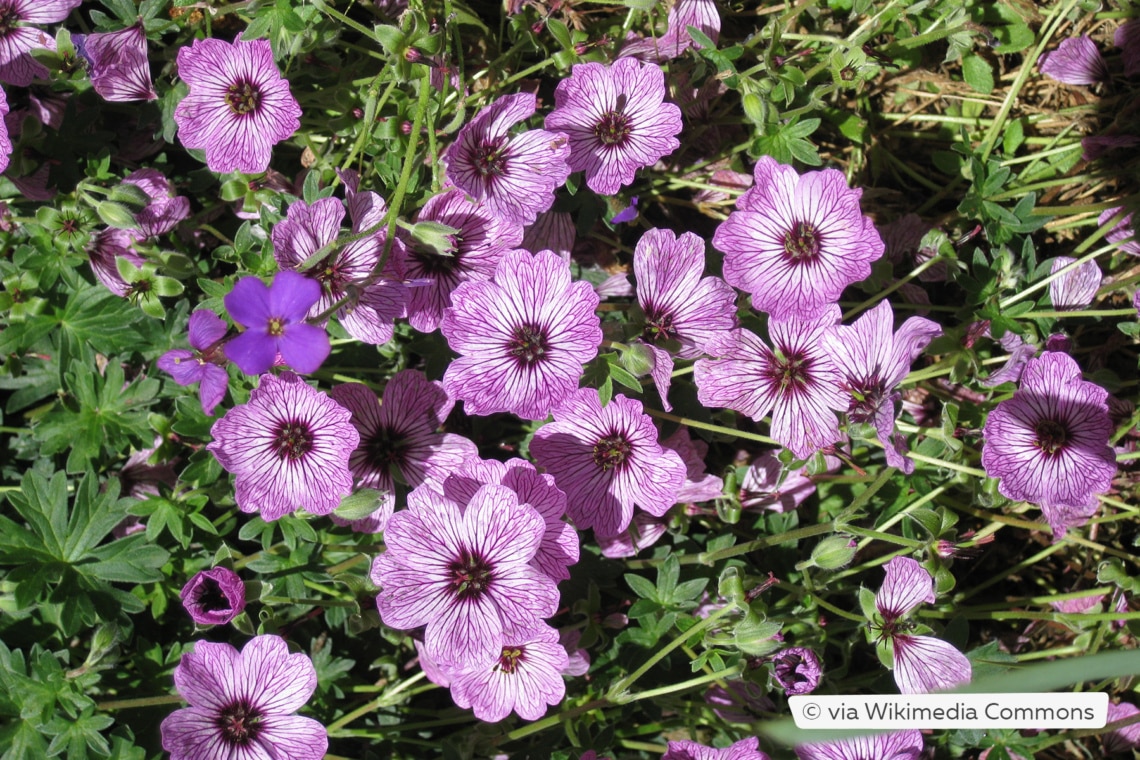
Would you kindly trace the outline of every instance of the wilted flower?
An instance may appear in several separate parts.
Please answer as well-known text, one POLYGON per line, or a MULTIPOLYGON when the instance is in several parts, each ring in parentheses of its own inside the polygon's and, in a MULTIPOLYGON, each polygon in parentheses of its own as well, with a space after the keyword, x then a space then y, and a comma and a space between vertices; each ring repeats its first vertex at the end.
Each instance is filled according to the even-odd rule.
POLYGON ((89 77, 96 92, 109 102, 147 101, 157 99, 157 94, 154 88, 148 63, 146 34, 141 22, 116 32, 71 35, 78 54, 87 61, 89 77))
MULTIPOLYGON (((1119 219, 1105 237, 1110 242, 1118 244, 1119 251, 1140 256, 1140 242, 1136 238, 1132 224, 1132 213, 1127 213, 1119 219)), ((1098 224, 1104 226, 1121 213, 1124 209, 1117 207, 1105 210, 1098 218, 1098 224)))
POLYGON ((168 178, 156 169, 138 169, 123 179, 123 183, 136 186, 146 194, 149 200, 146 206, 135 214, 135 220, 138 225, 142 238, 156 237, 168 233, 190 215, 190 203, 187 197, 176 195, 172 184, 168 178))
POLYGON ((985 444, 982 451, 982 463, 988 476, 999 478, 998 491, 1007 498, 1032 502, 1040 506, 1056 537, 1060 538, 1068 528, 1083 525, 1097 511, 1097 495, 1108 491, 1116 471, 1115 456, 1109 444, 1113 426, 1109 417, 1106 390, 1081 378, 1081 371, 1075 360, 1063 353, 1047 352, 1026 365, 1019 388, 1012 398, 998 404, 988 415, 984 428, 985 444))
POLYGON ((224 396, 228 385, 228 374, 217 362, 221 359, 217 351, 227 330, 226 323, 210 311, 200 308, 191 315, 188 328, 188 341, 195 350, 175 349, 167 352, 156 362, 159 368, 172 375, 177 385, 186 386, 198 382, 200 402, 205 415, 212 415, 214 409, 224 396))
POLYGON ((230 644, 196 641, 191 652, 184 653, 174 673, 175 688, 191 706, 176 711, 163 720, 161 726, 162 747, 171 753, 171 760, 210 760, 248 758, 288 757, 292 760, 321 760, 327 750, 327 734, 323 725, 312 719, 294 715, 314 693, 318 679, 311 660, 304 654, 290 652, 284 639, 274 635, 259 635, 247 642, 240 653, 230 644))
POLYGON ((687 28, 691 26, 697 29, 714 43, 718 40, 721 27, 721 20, 716 0, 678 0, 668 11, 666 32, 659 37, 647 37, 635 39, 627 42, 621 47, 620 57, 631 56, 649 62, 660 62, 678 57, 691 47, 700 48, 700 44, 693 39, 687 28))
POLYGON ((218 625, 228 623, 242 612, 246 604, 244 584, 236 573, 228 568, 220 566, 196 573, 181 590, 180 595, 183 606, 197 625, 218 625))
POLYGON ((13 148, 6 124, 5 119, 9 112, 9 108, 4 90, 0 87, 0 174, 6 169, 9 163, 9 157, 13 148))
POLYGON ((545 127, 568 134, 571 152, 569 163, 572 170, 585 172, 587 186, 596 193, 610 195, 632 182, 638 168, 651 165, 680 146, 676 136, 682 130, 681 111, 676 105, 664 102, 665 92, 664 72, 657 65, 645 65, 633 58, 622 58, 608 66, 593 62, 573 65, 571 77, 561 80, 555 90, 555 108, 546 118, 545 127))
POLYGON ((1114 33, 1114 45, 1121 50, 1121 55, 1125 76, 1132 77, 1140 74, 1140 19, 1132 19, 1119 26, 1114 33))
MULTIPOLYGON (((1105 753, 1110 754, 1121 752, 1126 752, 1140 745, 1140 723, 1134 723, 1129 726, 1106 733, 1102 740, 1105 753)), ((1137 707, 1128 702, 1115 703, 1109 702, 1107 716, 1107 724, 1133 717, 1140 711, 1137 707)))
POLYGON ((180 140, 187 149, 205 149, 208 169, 220 173, 232 172, 259 173, 268 169, 273 145, 290 137, 300 126, 301 109, 274 62, 269 40, 236 40, 232 43, 210 38, 194 40, 191 46, 179 49, 177 59, 179 76, 190 86, 190 92, 178 105, 174 114, 180 140))
POLYGON ((1043 55, 1039 62, 1039 70, 1052 78, 1067 84, 1076 85, 1091 85, 1109 78, 1107 66, 1096 45, 1089 36, 1082 35, 1063 40, 1056 49, 1043 55))
POLYGON ((802 647, 792 647, 781 651, 772 656, 774 678, 789 696, 801 695, 811 693, 819 684, 822 674, 822 668, 818 658, 812 650, 802 647))

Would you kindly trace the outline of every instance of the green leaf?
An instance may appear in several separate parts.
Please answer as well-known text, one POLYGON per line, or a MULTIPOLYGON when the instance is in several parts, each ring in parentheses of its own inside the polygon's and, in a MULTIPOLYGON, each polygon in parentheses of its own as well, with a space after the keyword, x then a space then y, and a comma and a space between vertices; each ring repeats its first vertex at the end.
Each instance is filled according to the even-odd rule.
POLYGON ((630 573, 623 576, 626 582, 629 586, 639 597, 657 602, 660 601, 656 586, 646 578, 635 574, 630 573))
POLYGON ((95 350, 108 355, 116 353, 126 348, 138 345, 140 335, 134 326, 139 317, 126 301, 101 287, 91 287, 74 293, 62 312, 57 315, 58 323, 62 329, 80 342, 89 343, 95 350))
POLYGON ((53 558, 64 561, 68 527, 66 474, 56 471, 49 482, 37 472, 28 470, 21 481, 21 492, 9 494, 9 500, 23 519, 28 522, 44 550, 53 558))
POLYGON ((982 94, 989 94, 993 91, 995 83, 992 69, 988 61, 977 55, 968 55, 963 58, 962 64, 963 78, 967 84, 976 91, 982 94))
POLYGON ((656 587, 657 591, 656 598, 662 602, 667 604, 673 601, 673 594, 678 582, 680 571, 680 564, 676 555, 670 554, 659 568, 656 587))

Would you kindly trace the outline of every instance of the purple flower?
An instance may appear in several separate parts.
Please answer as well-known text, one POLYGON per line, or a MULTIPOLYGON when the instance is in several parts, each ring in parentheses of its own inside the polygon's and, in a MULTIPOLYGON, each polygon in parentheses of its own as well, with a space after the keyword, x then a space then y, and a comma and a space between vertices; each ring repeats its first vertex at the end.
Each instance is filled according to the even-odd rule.
POLYGON ((124 178, 123 183, 133 185, 143 190, 150 199, 146 207, 134 215, 143 238, 151 238, 166 234, 175 228, 177 224, 187 218, 190 212, 190 203, 187 197, 175 195, 172 183, 160 172, 154 169, 139 169, 124 178))
POLYGON ((213 441, 207 446, 225 469, 235 475, 236 499, 239 509, 245 513, 259 511, 264 521, 273 521, 302 507, 312 514, 325 515, 337 507, 342 496, 352 492, 352 478, 348 464, 349 456, 359 443, 359 435, 350 422, 351 413, 292 373, 286 372, 279 377, 268 374, 261 376, 260 386, 251 392, 249 402, 230 409, 212 428, 213 441))
POLYGON ((632 58, 623 58, 608 66, 597 63, 574 64, 570 77, 562 80, 555 89, 555 108, 545 119, 545 127, 567 133, 571 150, 569 161, 572 170, 585 172, 587 187, 601 195, 613 195, 622 186, 632 183, 637 168, 654 164, 660 158, 673 152, 679 145, 676 135, 682 130, 681 111, 675 104, 664 103, 665 91, 664 74, 659 66, 643 64, 632 58))
POLYGON ((723 495, 723 480, 718 476, 707 473, 705 459, 708 453, 708 445, 701 439, 693 440, 687 428, 682 426, 661 443, 662 447, 676 451, 686 466, 686 480, 676 497, 678 502, 703 502, 713 500, 723 495))
POLYGON ((715 336, 736 328, 735 290, 718 277, 702 277, 705 265, 705 248, 703 240, 689 231, 678 237, 671 230, 651 229, 643 234, 636 246, 633 263, 639 303, 645 316, 642 339, 653 348, 655 371, 653 375, 666 410, 672 409, 666 398, 673 364, 668 348, 672 348, 679 357, 689 359, 701 356, 715 336))
POLYGON ((658 444, 658 432, 639 402, 618 393, 603 409, 597 390, 582 387, 574 392, 554 412, 554 421, 546 424, 535 433, 529 449, 536 462, 554 477, 556 483, 568 496, 567 512, 580 530, 593 528, 598 535, 611 536, 624 531, 630 524, 635 504, 656 517, 664 515, 676 501, 676 496, 685 481, 686 467, 677 453, 658 444))
MULTIPOLYGON (((933 228, 916 214, 908 213, 879 229, 885 248, 885 256, 897 267, 902 267, 907 271, 927 262, 937 254, 937 250, 927 247, 922 247, 922 239, 933 228)), ((918 274, 918 280, 926 282, 942 282, 946 280, 947 270, 945 262, 937 262, 918 274)))
POLYGON ((581 631, 576 629, 566 629, 559 632, 559 641, 568 655, 567 665, 561 671, 563 675, 572 676, 583 676, 588 672, 591 664, 590 656, 587 650, 578 646, 581 638, 581 631))
POLYGON ((423 645, 430 659, 446 670, 491 666, 501 655, 502 647, 556 612, 560 598, 554 581, 531 565, 543 535, 544 521, 533 507, 519 503, 516 493, 502 485, 481 486, 464 510, 426 483, 409 494, 408 508, 392 515, 385 530, 386 550, 375 559, 370 578, 381 589, 376 601, 384 625, 405 630, 426 626, 423 645))
POLYGON ((795 746, 795 750, 798 760, 867 760, 871 758, 878 760, 920 760, 924 746, 922 735, 917 729, 905 731, 858 737, 830 742, 815 743, 795 746))
POLYGON ((1087 136, 1081 139, 1082 149, 1082 160, 1091 161, 1101 158, 1107 151, 1130 147, 1140 144, 1140 137, 1132 135, 1109 134, 1087 136))
POLYGON ((82 0, 0 0, 0 81, 25 88, 36 78, 47 79, 50 73, 46 67, 34 59, 29 53, 33 49, 55 50, 54 37, 37 28, 31 27, 25 24, 42 24, 58 22, 66 18, 70 12, 81 4, 82 0))
POLYGON ((848 417, 852 422, 873 424, 880 441, 885 447, 887 463, 908 474, 914 471, 914 463, 906 457, 907 449, 905 437, 895 432, 895 422, 902 395, 895 389, 909 371, 912 363, 932 340, 942 333, 938 324, 921 317, 910 317, 893 333, 894 314, 890 303, 884 300, 861 316, 852 326, 835 325, 827 328, 822 337, 823 346, 829 352, 844 378, 843 387, 849 396, 848 417))
POLYGON ((628 527, 615 535, 596 535, 595 538, 603 556, 612 559, 618 559, 636 556, 641 551, 655 544, 667 531, 668 521, 644 512, 637 512, 632 518, 628 527))
POLYGON ((199 394, 203 412, 211 416, 215 407, 224 398, 228 383, 228 374, 219 364, 222 360, 218 353, 219 346, 226 333, 227 327, 224 321, 208 310, 199 309, 190 316, 188 331, 189 344, 196 350, 175 349, 167 352, 157 361, 158 368, 172 375, 177 384, 183 386, 200 383, 199 394))
POLYGON ((86 60, 92 85, 96 92, 109 102, 123 102, 140 100, 149 101, 157 98, 148 63, 146 34, 141 22, 121 30, 108 33, 76 34, 71 36, 78 54, 86 60))
POLYGON ((9 112, 9 107, 4 90, 0 87, 0 174, 6 169, 9 163, 9 157, 13 148, 6 124, 5 119, 9 112))
POLYGON ((95 235, 87 250, 89 262, 96 277, 108 290, 121 297, 127 297, 132 288, 119 273, 116 259, 122 257, 137 267, 141 267, 146 261, 131 248, 135 240, 130 231, 116 228, 106 228, 95 235))
MULTIPOLYGON (((1109 242, 1117 243, 1120 250, 1126 253, 1140 256, 1140 242, 1136 238, 1132 224, 1132 213, 1128 213, 1121 218, 1105 236, 1109 242)), ((1104 226, 1124 210, 1119 207, 1106 209, 1098 218, 1098 224, 1104 226)))
POLYGON ((1100 611, 1100 607, 1106 596, 1105 594, 1094 594, 1096 595, 1085 596, 1073 599, 1051 602, 1050 603, 1054 610, 1066 614, 1076 614, 1100 611))
MULTIPOLYGON (((362 287, 371 278, 382 254, 386 237, 386 229, 350 243, 339 251, 333 251, 302 274, 320 284, 320 298, 308 310, 308 318, 313 319, 326 313, 352 290, 356 294, 355 303, 351 302, 336 311, 340 323, 352 337, 369 344, 380 345, 390 340, 394 332, 393 321, 405 313, 406 292, 393 263, 400 252, 393 250, 394 257, 386 264, 383 277, 362 287)), ((271 234, 276 262, 284 270, 294 270, 314 254, 337 239, 345 212, 345 206, 336 198, 322 198, 310 205, 299 200, 289 206, 286 219, 275 225, 271 234)), ((348 189, 349 208, 354 220, 352 232, 358 233, 371 227, 383 217, 387 207, 379 195, 371 192, 358 192, 348 189)))
POLYGON ((539 474, 533 465, 521 459, 511 459, 505 463, 494 460, 481 460, 476 456, 469 459, 443 481, 443 493, 450 499, 463 506, 469 503, 482 485, 504 485, 515 493, 520 504, 527 504, 534 508, 543 519, 544 529, 541 542, 532 561, 533 565, 555 581, 570 579, 568 567, 579 561, 579 544, 577 531, 562 519, 566 512, 566 496, 555 484, 554 478, 547 474, 539 474))
POLYGON ((431 197, 418 214, 417 222, 436 222, 456 229, 453 248, 445 254, 425 249, 414 241, 408 243, 401 268, 406 279, 417 284, 409 289, 408 318, 412 327, 423 332, 431 332, 438 328, 445 308, 451 305, 451 293, 461 282, 490 280, 500 259, 507 251, 516 247, 522 241, 522 227, 494 216, 489 209, 474 202, 461 190, 456 189, 431 197))
POLYGON ((284 639, 274 635, 259 635, 247 642, 240 653, 230 644, 196 641, 192 651, 184 654, 174 673, 176 689, 191 706, 175 711, 161 722, 162 747, 171 753, 171 760, 206 760, 287 757, 291 760, 320 760, 327 750, 327 734, 324 726, 312 719, 294 715, 314 693, 318 680, 311 660, 304 654, 290 652, 284 639))
POLYGON ((839 321, 839 306, 830 306, 811 319, 790 318, 770 320, 768 325, 775 349, 771 349, 749 330, 739 329, 718 337, 708 348, 717 360, 698 359, 694 368, 699 401, 705 406, 731 408, 758 421, 771 413, 771 436, 793 452, 797 458, 806 459, 820 449, 841 440, 835 411, 845 411, 849 405, 841 390, 842 378, 830 355, 822 346, 822 338, 827 328, 839 321))
POLYGON ((565 695, 565 683, 561 674, 568 664, 568 655, 559 641, 558 631, 540 623, 529 631, 507 637, 499 656, 493 663, 483 663, 462 669, 451 681, 451 693, 456 704, 463 708, 472 708, 477 718, 490 722, 501 721, 513 711, 526 721, 539 720, 547 712, 547 707, 559 704, 565 695))
POLYGON ((244 583, 234 571, 228 568, 219 566, 195 574, 180 592, 182 604, 195 623, 199 625, 218 625, 228 623, 242 612, 246 604, 244 583))
POLYGON ((755 508, 768 509, 778 512, 787 512, 796 508, 816 490, 815 482, 801 469, 787 471, 779 460, 775 451, 766 451, 754 459, 741 482, 740 500, 742 508, 755 508))
POLYGON ((718 39, 721 26, 721 20, 715 0, 678 0, 668 12, 667 21, 667 31, 660 38, 648 37, 632 40, 623 45, 620 52, 621 57, 632 56, 647 62, 661 62, 678 57, 691 47, 700 48, 686 28, 690 26, 695 27, 715 43, 718 39))
MULTIPOLYGON (((1129 726, 1106 733, 1102 739, 1104 752, 1110 754, 1121 752, 1126 752, 1140 745, 1140 723, 1134 723, 1129 726)), ((1106 722, 1111 723, 1133 717, 1140 711, 1137 707, 1127 702, 1115 703, 1109 702, 1106 722)))
POLYGON ((848 285, 870 276, 871 263, 882 256, 885 246, 869 217, 863 215, 859 205, 862 189, 849 189, 843 174, 834 168, 799 175, 796 170, 764 155, 754 167, 755 185, 737 200, 737 208, 717 229, 712 240, 715 246, 724 253, 724 278, 731 284, 751 294, 753 308, 780 317, 795 315, 807 318, 837 299, 848 285))
MULTIPOLYGON (((332 398, 352 413, 352 423, 358 432, 360 443, 349 458, 349 466, 360 487, 379 491, 379 505, 371 515, 348 523, 356 532, 382 532, 395 507, 395 484, 392 473, 393 468, 398 471, 404 483, 413 488, 428 480, 439 483, 466 460, 477 455, 477 447, 461 435, 436 432, 451 411, 454 402, 439 382, 429 380, 418 370, 403 370, 392 377, 384 388, 383 403, 379 402, 374 393, 363 384, 341 384, 332 389, 332 398)), ((333 514, 333 522, 347 524, 333 514)))
POLYGON ((565 260, 569 260, 576 241, 575 221, 568 212, 547 211, 539 214, 534 222, 525 228, 523 237, 519 245, 524 249, 536 253, 542 250, 551 250, 565 260))
POLYGON ((325 329, 304 322, 309 309, 320 298, 321 288, 317 282, 291 271, 282 271, 275 276, 272 286, 268 287, 256 277, 243 277, 224 298, 225 307, 235 322, 246 327, 245 331, 224 345, 225 355, 245 373, 250 375, 264 373, 272 366, 279 351, 287 365, 304 374, 315 372, 328 356, 331 347, 325 329))
POLYGON ((514 223, 525 225, 534 222, 538 214, 550 208, 554 200, 554 191, 565 182, 571 171, 567 161, 570 151, 565 134, 536 129, 510 135, 510 128, 534 115, 537 97, 531 93, 519 93, 501 97, 480 112, 460 130, 459 135, 442 157, 449 180, 477 201, 484 203, 494 214, 514 223))
POLYGON ((903 694, 920 694, 949 688, 971 681, 972 669, 969 660, 949 643, 930 636, 902 633, 909 624, 899 622, 922 603, 934 603, 935 595, 932 576, 916 561, 905 557, 895 557, 886 565, 884 582, 874 600, 882 622, 877 628, 879 640, 892 643, 894 654, 894 679, 903 694))
POLYGON ((1125 76, 1132 77, 1140 74, 1140 19, 1133 19, 1121 25, 1115 30, 1113 40, 1116 47, 1121 49, 1121 55, 1125 76))
POLYGON ((1097 47, 1090 37, 1083 35, 1063 40, 1056 49, 1042 56, 1039 62, 1039 70, 1054 79, 1067 84, 1076 85, 1091 85, 1109 78, 1109 73, 1106 64, 1097 47))
POLYGON ((705 701, 712 707, 715 714, 723 720, 733 723, 752 723, 761 717, 764 712, 775 712, 775 705, 767 695, 765 689, 755 682, 738 679, 726 680, 726 686, 712 685, 704 695, 705 701))
MULTIPOLYGON (((998 341, 1002 347, 1010 353, 1005 364, 980 382, 984 387, 996 387, 1004 383, 1017 382, 1020 378, 1027 362, 1037 354, 1037 345, 1025 343, 1021 336, 1010 331, 1005 333, 998 341)), ((988 325, 985 330, 986 335, 990 334, 988 325)))
POLYGON ((1096 511, 1098 504, 1097 494, 1108 492, 1116 471, 1115 455, 1108 443, 1114 427, 1109 417, 1106 390, 1081 378, 1081 371, 1075 360, 1063 353, 1048 352, 1026 364, 1019 388, 1011 398, 998 404, 989 414, 985 422, 982 464, 988 476, 999 479, 998 492, 1011 499, 1039 504, 1057 539, 1063 536, 1067 528, 1083 525, 1096 511))
POLYGON ((768 760, 768 756, 758 749, 758 738, 750 737, 739 741, 726 748, 715 748, 702 745, 692 741, 668 741, 667 750, 661 760, 768 760))
POLYGON ((781 651, 773 655, 773 676, 788 696, 808 694, 817 688, 822 676, 822 667, 813 650, 802 647, 793 647, 781 651))
POLYGON ((588 282, 571 282, 569 264, 548 250, 533 256, 522 249, 508 252, 499 262, 492 282, 468 282, 460 284, 452 294, 452 306, 445 310, 440 328, 452 349, 460 354, 446 369, 442 383, 450 395, 464 401, 467 414, 484 415, 507 411, 527 419, 543 419, 577 387, 584 364, 594 358, 602 338, 599 318, 594 313, 599 301, 588 282))
POLYGON ((179 49, 177 59, 179 76, 190 86, 190 92, 178 105, 174 114, 180 140, 187 149, 205 149, 208 168, 217 173, 233 172, 262 173, 269 167, 272 145, 290 137, 300 126, 301 109, 273 60, 273 54, 269 40, 236 40, 232 43, 210 38, 194 40, 191 46, 179 49))
MULTIPOLYGON (((1082 309, 1092 303, 1100 286, 1103 275, 1099 267, 1094 260, 1089 260, 1049 283, 1050 299, 1055 309, 1063 311, 1082 309)), ((1071 257, 1061 256, 1053 259, 1050 274, 1054 274, 1078 260, 1071 257)))

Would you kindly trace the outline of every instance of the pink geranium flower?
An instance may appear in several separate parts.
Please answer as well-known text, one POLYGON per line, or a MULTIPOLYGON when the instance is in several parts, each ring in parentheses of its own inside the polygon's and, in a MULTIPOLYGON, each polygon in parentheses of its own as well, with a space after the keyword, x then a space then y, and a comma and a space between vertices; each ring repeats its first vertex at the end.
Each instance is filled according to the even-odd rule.
POLYGON ((87 61, 89 77, 96 92, 109 102, 147 101, 157 99, 148 63, 146 34, 141 22, 116 32, 71 35, 77 53, 87 61))
POLYGON ((72 10, 80 6, 82 0, 0 0, 0 81, 22 87, 30 85, 34 79, 47 79, 50 71, 29 54, 34 49, 55 50, 54 35, 27 24, 45 24, 61 21, 67 17, 72 10))
POLYGON ((1042 56, 1039 62, 1039 68, 1041 72, 1063 83, 1075 85, 1091 85, 1109 78, 1107 66, 1096 45, 1086 34, 1062 40, 1056 49, 1042 56))
POLYGON ((218 625, 228 623, 242 612, 246 604, 245 587, 239 576, 231 569, 221 566, 196 573, 181 590, 180 595, 184 608, 197 625, 218 625))
POLYGON ((190 92, 178 105, 174 114, 179 139, 187 149, 204 149, 209 170, 220 173, 232 172, 261 173, 268 169, 273 145, 290 137, 300 126, 301 109, 273 60, 273 54, 269 40, 236 40, 232 43, 211 38, 194 40, 191 46, 179 49, 177 59, 179 76, 190 86, 190 92))

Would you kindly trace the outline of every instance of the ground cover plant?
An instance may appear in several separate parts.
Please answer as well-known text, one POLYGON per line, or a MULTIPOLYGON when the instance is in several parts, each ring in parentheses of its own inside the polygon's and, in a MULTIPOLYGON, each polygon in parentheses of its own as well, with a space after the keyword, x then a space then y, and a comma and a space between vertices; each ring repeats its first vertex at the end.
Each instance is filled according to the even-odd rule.
POLYGON ((1131 755, 1140 742, 1140 551, 1137 384, 1140 249, 1130 224, 1137 200, 1140 7, 1083 0, 806 0, 792 3, 626 0, 248 2, 0 0, 0 759, 24 758, 558 758, 1090 758, 1131 755), (825 742, 788 726, 790 695, 920 693, 969 685, 998 689, 1109 692, 1107 729, 910 731, 825 742))

